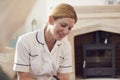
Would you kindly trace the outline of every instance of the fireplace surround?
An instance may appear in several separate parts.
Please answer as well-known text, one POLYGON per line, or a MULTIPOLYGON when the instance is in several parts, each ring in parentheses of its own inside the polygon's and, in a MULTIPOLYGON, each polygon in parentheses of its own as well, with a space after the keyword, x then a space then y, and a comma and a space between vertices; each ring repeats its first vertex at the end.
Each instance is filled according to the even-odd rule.
MULTIPOLYGON (((117 44, 117 48, 114 49, 118 52, 115 52, 115 53, 117 57, 116 56, 115 62, 117 66, 116 67, 118 71, 120 71, 119 66, 120 68, 120 58, 118 56, 120 56, 119 54, 120 50, 120 45, 119 47, 120 43, 120 5, 106 5, 102 6, 75 6, 75 9, 77 13, 78 17, 78 21, 77 23, 71 32, 68 36, 68 38, 72 47, 72 52, 73 60, 72 58, 73 64, 73 72, 70 77, 70 80, 75 80, 79 78, 77 77, 80 77, 80 79, 83 74, 83 69, 82 69, 84 61, 83 63, 82 59, 83 61, 83 56, 82 52, 83 53, 81 49, 82 49, 82 46, 79 46, 84 43, 89 43, 93 41, 90 33, 96 32, 97 31, 110 32, 112 35, 112 43, 117 44), (75 62, 76 58, 79 62, 77 63, 75 62), (76 75, 76 71, 77 69, 78 73, 76 75), (79 57, 75 58, 77 57, 75 56, 81 56, 79 57), (79 49, 76 48, 80 47, 79 48, 79 49), (77 64, 79 65, 76 65, 77 64)), ((119 75, 120 73, 116 73, 119 75)))

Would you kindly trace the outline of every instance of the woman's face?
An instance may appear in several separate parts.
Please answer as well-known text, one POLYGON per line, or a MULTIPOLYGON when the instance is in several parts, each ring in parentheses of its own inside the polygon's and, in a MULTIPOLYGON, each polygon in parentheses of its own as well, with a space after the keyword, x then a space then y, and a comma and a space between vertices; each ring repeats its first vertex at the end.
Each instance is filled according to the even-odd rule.
POLYGON ((52 22, 50 29, 50 31, 55 39, 57 40, 61 40, 63 38, 67 35, 68 35, 71 30, 73 27, 75 23, 75 20, 71 18, 60 18, 56 20, 53 19, 52 22))

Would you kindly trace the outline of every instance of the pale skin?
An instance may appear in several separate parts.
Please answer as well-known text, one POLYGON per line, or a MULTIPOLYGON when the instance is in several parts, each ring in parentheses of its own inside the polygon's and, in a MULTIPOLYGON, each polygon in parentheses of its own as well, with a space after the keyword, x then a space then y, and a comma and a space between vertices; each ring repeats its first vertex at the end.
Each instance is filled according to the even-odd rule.
MULTIPOLYGON (((75 25, 75 20, 71 18, 60 18, 56 20, 53 20, 55 19, 51 16, 49 16, 48 23, 48 24, 45 30, 45 40, 47 44, 49 51, 51 51, 54 46, 54 45, 56 41, 56 40, 60 40, 64 38, 65 36, 69 34, 69 33, 73 27, 74 23, 75 25)), ((17 72, 18 78, 18 80, 34 80, 36 79, 32 79, 29 74, 29 72, 17 72)), ((58 76, 60 80, 69 80, 69 74, 71 73, 58 73, 58 75, 56 76, 58 76)))
MULTIPOLYGON (((33 79, 30 77, 28 72, 20 72, 16 73, 18 74, 18 80, 36 80, 34 79, 33 79)), ((60 80, 69 80, 69 74, 71 73, 58 73, 58 75, 57 75, 60 80)))

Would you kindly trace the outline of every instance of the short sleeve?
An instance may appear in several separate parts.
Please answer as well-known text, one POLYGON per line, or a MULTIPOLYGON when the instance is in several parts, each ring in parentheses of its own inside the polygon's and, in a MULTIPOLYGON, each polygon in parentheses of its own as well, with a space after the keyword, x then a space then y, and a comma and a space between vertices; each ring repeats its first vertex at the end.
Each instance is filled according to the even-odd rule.
POLYGON ((72 71, 72 59, 71 48, 70 44, 68 40, 64 41, 64 43, 62 45, 62 51, 63 49, 62 54, 64 55, 60 56, 63 60, 60 62, 60 64, 58 72, 61 73, 71 73, 72 71))
POLYGON ((15 71, 28 72, 29 72, 30 63, 29 60, 29 48, 27 44, 28 44, 25 39, 24 39, 21 37, 20 37, 17 42, 16 46, 16 50, 14 59, 14 63, 13 70, 15 71))

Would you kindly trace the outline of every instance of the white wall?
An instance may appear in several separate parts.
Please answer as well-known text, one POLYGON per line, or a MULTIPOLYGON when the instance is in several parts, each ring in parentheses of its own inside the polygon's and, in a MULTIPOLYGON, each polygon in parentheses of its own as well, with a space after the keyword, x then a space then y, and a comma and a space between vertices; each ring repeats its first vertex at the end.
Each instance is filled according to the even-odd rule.
POLYGON ((52 6, 56 5, 60 3, 64 3, 62 2, 66 3, 70 3, 69 4, 82 6, 83 5, 103 5, 104 4, 106 0, 47 0, 47 5, 51 5, 52 6))
POLYGON ((74 6, 81 6, 94 5, 104 5, 106 1, 107 0, 47 0, 47 14, 49 14, 51 8, 60 3, 68 3, 74 6))
POLYGON ((47 9, 46 4, 46 0, 36 0, 36 2, 32 9, 30 15, 29 13, 28 19, 27 19, 25 24, 22 30, 22 33, 24 33, 32 31, 32 27, 31 23, 34 18, 37 22, 37 26, 36 29, 37 29, 44 25, 46 21, 47 9))
POLYGON ((34 19, 36 19, 38 23, 36 24, 40 25, 38 28, 37 26, 37 30, 40 26, 42 27, 43 26, 46 24, 47 17, 48 13, 49 15, 50 9, 51 8, 60 3, 68 3, 74 6, 80 6, 95 5, 104 5, 106 0, 36 0, 36 4, 34 5, 32 10, 24 26, 22 30, 22 33, 26 33, 27 32, 32 31, 31 25, 31 21, 34 19))

